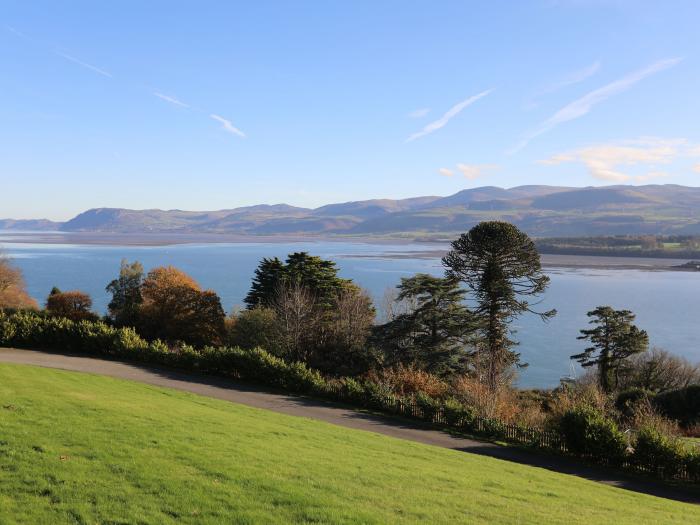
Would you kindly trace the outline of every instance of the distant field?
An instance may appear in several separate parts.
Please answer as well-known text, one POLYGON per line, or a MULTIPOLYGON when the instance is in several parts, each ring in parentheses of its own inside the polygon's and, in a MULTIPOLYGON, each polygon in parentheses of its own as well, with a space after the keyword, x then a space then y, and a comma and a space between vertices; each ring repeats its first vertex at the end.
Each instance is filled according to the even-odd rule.
POLYGON ((98 376, 15 365, 0 365, 0 523, 38 524, 81 523, 381 523, 404 522, 445 523, 690 523, 698 507, 624 491, 573 477, 533 468, 255 409, 175 391, 98 376))

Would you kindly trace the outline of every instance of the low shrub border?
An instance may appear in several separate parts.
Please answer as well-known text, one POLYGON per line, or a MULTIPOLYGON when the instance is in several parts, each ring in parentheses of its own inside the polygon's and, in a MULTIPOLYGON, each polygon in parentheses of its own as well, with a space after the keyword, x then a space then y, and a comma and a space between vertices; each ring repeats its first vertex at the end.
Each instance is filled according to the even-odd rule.
POLYGON ((147 342, 131 328, 114 328, 100 321, 74 321, 26 311, 0 312, 0 346, 34 349, 48 349, 158 364, 252 381, 300 394, 307 394, 421 420, 471 434, 565 454, 601 464, 621 467, 665 479, 700 482, 700 454, 688 451, 651 432, 641 431, 632 451, 627 450, 626 441, 614 422, 592 409, 575 409, 563 416, 560 430, 547 430, 511 425, 499 420, 476 416, 475 411, 452 398, 441 402, 422 393, 413 397, 397 397, 380 384, 352 378, 327 379, 302 363, 289 363, 261 349, 246 350, 226 347, 206 347, 200 350, 183 344, 173 349, 161 341, 147 342))

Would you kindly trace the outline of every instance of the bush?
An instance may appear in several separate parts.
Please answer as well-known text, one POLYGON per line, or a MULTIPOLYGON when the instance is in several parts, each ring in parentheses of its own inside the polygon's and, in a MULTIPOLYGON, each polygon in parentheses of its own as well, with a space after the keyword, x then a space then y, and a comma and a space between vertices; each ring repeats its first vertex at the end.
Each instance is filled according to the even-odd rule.
POLYGON ((421 409, 423 415, 423 419, 430 421, 434 421, 435 415, 439 410, 441 406, 441 403, 430 396, 420 391, 415 397, 415 402, 417 406, 421 409))
POLYGON ((114 328, 102 322, 74 321, 22 311, 9 314, 0 312, 0 345, 22 348, 45 348, 77 353, 115 357, 163 364, 188 369, 199 370, 253 380, 295 392, 311 392, 323 390, 324 380, 320 374, 301 363, 289 363, 261 349, 244 350, 239 348, 217 347, 206 347, 200 350, 188 345, 168 346, 160 341, 149 342, 140 337, 132 328, 114 328))
MULTIPOLYGON (((465 406, 457 397, 441 401, 420 391, 413 397, 397 397, 386 384, 347 378, 327 380, 318 372, 299 362, 290 363, 259 348, 243 349, 236 347, 206 347, 199 349, 187 345, 169 346, 160 341, 148 342, 130 328, 114 328, 102 322, 74 321, 29 311, 7 312, 0 311, 0 346, 12 346, 20 348, 41 348, 154 363, 249 380, 297 393, 318 395, 384 411, 396 412, 434 422, 436 412, 443 410, 446 423, 450 426, 500 439, 506 439, 504 420, 496 418, 477 418, 476 408, 465 406), (416 412, 401 410, 401 406, 415 406, 416 412)), ((625 458, 626 440, 614 422, 605 416, 600 409, 589 405, 571 405, 561 416, 557 427, 569 451, 575 455, 615 465, 621 464, 625 458)), ((684 471, 692 480, 700 480, 700 454, 685 451, 678 440, 666 436, 664 420, 650 412, 645 415, 631 463, 641 469, 666 477, 679 477, 684 471)))
POLYGON ((394 413, 396 410, 396 402, 398 399, 393 393, 390 388, 385 385, 369 381, 365 381, 363 384, 365 393, 364 406, 377 409, 388 409, 394 413))
POLYGON ((452 397, 447 399, 446 399, 443 405, 446 421, 448 426, 461 427, 466 429, 473 430, 476 417, 475 411, 473 408, 464 406, 460 401, 452 397))
POLYGON ((449 388, 448 384, 438 377, 414 366, 406 366, 401 364, 395 367, 371 371, 367 376, 370 381, 383 384, 392 390, 397 396, 408 396, 422 393, 435 398, 443 397, 447 392, 449 388))
POLYGON ((336 395, 340 400, 347 401, 358 404, 363 404, 366 397, 365 387, 361 382, 353 378, 346 377, 341 379, 333 380, 329 383, 331 395, 336 395))
POLYGON ((593 407, 585 406, 579 406, 564 413, 559 422, 559 429, 564 439, 567 449, 573 454, 612 464, 621 464, 624 458, 627 445, 625 437, 618 428, 615 422, 593 407))
POLYGON ((640 401, 652 399, 656 395, 652 392, 643 388, 634 387, 622 391, 617 396, 615 402, 615 408, 622 414, 629 417, 633 415, 634 408, 640 401))
POLYGON ((663 478, 673 478, 682 474, 692 454, 687 452, 681 440, 667 436, 652 427, 644 427, 638 433, 632 459, 636 464, 644 469, 650 469, 651 473, 663 478))
POLYGON ((700 385, 692 385, 685 388, 664 392, 657 395, 654 399, 654 404, 665 416, 679 421, 682 426, 689 427, 700 422, 700 385))
POLYGON ((96 321, 100 318, 92 311, 92 299, 88 294, 78 290, 74 290, 63 292, 54 287, 46 302, 46 310, 52 315, 58 317, 62 317, 76 321, 86 320, 87 321, 96 321))
POLYGON ((274 310, 262 307, 243 311, 236 315, 233 315, 227 319, 227 343, 232 346, 237 346, 246 349, 250 349, 260 347, 274 354, 278 354, 279 352, 276 347, 275 336, 277 329, 277 319, 274 310))

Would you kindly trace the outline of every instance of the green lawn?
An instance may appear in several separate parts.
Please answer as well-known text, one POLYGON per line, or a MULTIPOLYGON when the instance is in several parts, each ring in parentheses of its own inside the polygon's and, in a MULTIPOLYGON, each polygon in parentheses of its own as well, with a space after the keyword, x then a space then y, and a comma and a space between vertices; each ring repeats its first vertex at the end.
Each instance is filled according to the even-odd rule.
POLYGON ((699 512, 697 507, 615 489, 581 479, 488 458, 413 443, 178 392, 97 376, 17 365, 0 365, 0 523, 40 524, 79 523, 390 523, 394 522, 461 523, 690 523, 699 512))

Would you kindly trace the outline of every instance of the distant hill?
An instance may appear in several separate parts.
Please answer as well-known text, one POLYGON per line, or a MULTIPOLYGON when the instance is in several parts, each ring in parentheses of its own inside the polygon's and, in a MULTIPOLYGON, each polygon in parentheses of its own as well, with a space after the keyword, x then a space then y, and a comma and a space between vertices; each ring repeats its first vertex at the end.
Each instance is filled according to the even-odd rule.
POLYGON ((481 221, 497 219, 512 222, 536 237, 590 236, 632 234, 700 234, 700 188, 674 185, 614 186, 578 188, 540 185, 530 185, 505 189, 493 186, 466 189, 447 197, 428 196, 397 200, 379 199, 330 204, 313 209, 297 207, 284 204, 251 206, 224 210, 199 212, 176 210, 135 210, 112 208, 89 209, 63 224, 42 220, 0 220, 0 229, 33 230, 58 230, 66 232, 152 233, 224 233, 248 235, 314 235, 399 236, 403 238, 436 238, 464 231, 481 221))
POLYGON ((55 231, 59 230, 63 223, 51 221, 46 219, 30 219, 28 220, 0 219, 0 230, 12 230, 35 231, 55 231))

